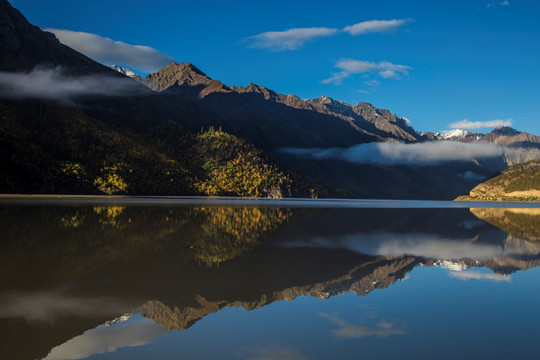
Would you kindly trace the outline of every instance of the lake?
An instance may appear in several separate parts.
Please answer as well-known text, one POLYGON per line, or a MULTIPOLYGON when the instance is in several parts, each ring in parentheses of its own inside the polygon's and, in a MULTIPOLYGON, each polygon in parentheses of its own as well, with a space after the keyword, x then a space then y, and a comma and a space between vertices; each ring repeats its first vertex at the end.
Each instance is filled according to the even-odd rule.
POLYGON ((394 359, 398 358, 437 359, 537 359, 540 352, 540 203, 489 203, 371 200, 268 200, 217 198, 133 197, 0 197, 0 331, 2 335, 0 359, 394 359))

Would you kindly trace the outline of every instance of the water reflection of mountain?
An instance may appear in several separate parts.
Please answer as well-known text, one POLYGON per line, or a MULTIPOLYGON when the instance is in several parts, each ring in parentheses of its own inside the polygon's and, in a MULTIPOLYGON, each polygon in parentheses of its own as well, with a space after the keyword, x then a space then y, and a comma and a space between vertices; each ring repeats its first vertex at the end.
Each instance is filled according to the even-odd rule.
POLYGON ((359 253, 396 258, 406 255, 433 261, 441 260, 454 261, 474 266, 485 266, 498 273, 506 274, 519 270, 526 270, 540 265, 540 245, 524 239, 534 239, 538 232, 538 209, 472 209, 473 216, 465 209, 362 209, 354 211, 336 209, 316 214, 300 223, 292 225, 279 235, 275 242, 281 246, 292 248, 312 248, 345 249, 359 253))
POLYGON ((225 307, 240 306, 250 311, 280 300, 291 300, 298 296, 312 296, 322 299, 349 291, 364 295, 375 289, 382 289, 405 277, 415 266, 447 262, 466 266, 487 266, 502 274, 539 265, 540 245, 511 236, 479 219, 465 209, 340 209, 216 208, 161 207, 49 208, 20 207, 1 210, 0 225, 3 234, 8 234, 1 244, 0 259, 1 288, 0 303, 0 329, 5 335, 5 343, 0 358, 42 358, 55 346, 125 313, 141 313, 167 329, 186 329, 205 316, 225 307))

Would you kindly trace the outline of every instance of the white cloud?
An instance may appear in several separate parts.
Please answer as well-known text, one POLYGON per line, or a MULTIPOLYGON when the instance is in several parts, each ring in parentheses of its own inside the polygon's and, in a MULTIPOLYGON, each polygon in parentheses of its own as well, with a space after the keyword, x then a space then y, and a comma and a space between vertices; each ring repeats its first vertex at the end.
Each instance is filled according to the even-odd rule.
POLYGON ((44 30, 54 33, 59 40, 64 44, 99 62, 109 66, 114 64, 119 65, 143 72, 155 72, 174 60, 172 57, 162 53, 155 49, 147 46, 133 45, 94 34, 90 33, 49 28, 44 30))
POLYGON ((314 27, 312 28, 295 28, 283 31, 276 31, 266 32, 246 38, 246 40, 250 42, 250 46, 256 48, 260 48, 276 50, 293 50, 299 47, 305 43, 318 37, 329 36, 336 34, 339 30, 335 29, 322 27, 314 27))
POLYGON ((319 313, 320 316, 329 320, 329 322, 339 327, 332 332, 339 338, 348 339, 370 336, 386 337, 399 334, 405 334, 406 332, 404 328, 397 328, 395 324, 385 321, 380 321, 372 326, 349 325, 345 320, 341 319, 337 314, 319 313))
POLYGON ((279 151, 303 157, 308 157, 318 159, 333 159, 346 161, 356 163, 368 163, 388 165, 410 164, 417 165, 430 165, 448 161, 470 161, 482 158, 496 157, 514 151, 505 147, 497 145, 484 143, 465 143, 449 141, 435 141, 429 142, 408 144, 395 142, 382 142, 361 144, 346 148, 327 148, 323 149, 319 148, 310 149, 290 148, 284 148, 279 151))
POLYGON ((450 123, 448 126, 453 129, 464 129, 468 130, 475 129, 488 128, 492 128, 500 126, 512 126, 513 118, 503 119, 505 120, 500 119, 488 121, 472 121, 465 119, 461 121, 450 123))
POLYGON ((344 79, 349 77, 353 74, 369 73, 376 72, 381 78, 392 78, 399 79, 403 76, 408 75, 408 71, 412 69, 410 66, 395 64, 393 64, 387 61, 375 62, 363 61, 351 59, 341 59, 336 63, 335 67, 343 71, 334 74, 329 78, 321 82, 326 84, 329 83, 340 84, 344 79))
POLYGON ((483 273, 475 271, 461 271, 457 272, 450 272, 449 275, 458 279, 466 281, 472 279, 480 280, 499 281, 497 282, 503 281, 507 282, 511 281, 511 276, 491 273, 483 273))
POLYGON ((411 19, 394 19, 392 20, 373 20, 361 22, 356 24, 345 27, 343 31, 350 33, 352 35, 359 35, 368 33, 383 32, 387 32, 395 29, 411 21, 411 19))
POLYGON ((364 81, 364 84, 370 87, 375 87, 379 86, 380 82, 377 80, 368 80, 364 81))
POLYGON ((510 5, 509 1, 505 0, 506 1, 494 1, 486 5, 487 8, 502 6, 506 6, 510 5))
POLYGON ((49 69, 41 68, 37 68, 28 73, 22 73, 0 72, 0 98, 13 98, 20 99, 29 98, 52 99, 68 102, 74 97, 84 95, 103 95, 112 96, 135 95, 147 90, 132 79, 126 77, 103 75, 67 76, 63 73, 61 68, 49 69))

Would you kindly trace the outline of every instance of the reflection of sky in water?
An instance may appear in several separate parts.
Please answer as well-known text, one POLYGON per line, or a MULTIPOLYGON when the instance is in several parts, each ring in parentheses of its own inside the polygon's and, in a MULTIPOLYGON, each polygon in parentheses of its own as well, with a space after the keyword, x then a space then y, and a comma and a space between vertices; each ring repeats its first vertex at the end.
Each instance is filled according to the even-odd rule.
MULTIPOLYGON (((536 269, 515 273, 511 282, 465 281, 447 275, 449 270, 438 267, 420 267, 411 271, 409 279, 363 296, 349 293, 322 301, 311 297, 300 297, 291 302, 284 301, 273 303, 260 309, 247 312, 241 308, 226 308, 201 320, 188 330, 160 333, 140 319, 141 332, 149 337, 130 337, 128 342, 121 334, 105 345, 117 351, 100 354, 99 359, 251 359, 385 359, 408 358, 407 354, 414 354, 414 359, 432 359, 437 352, 440 358, 476 358, 507 359, 518 353, 523 358, 536 358, 538 348, 529 345, 537 343, 537 327, 540 311, 537 305, 540 301, 538 278, 540 271, 536 269), (158 340, 136 348, 153 336, 158 340)), ((491 271, 484 269, 475 269, 472 273, 475 278, 490 277, 491 271)))
MULTIPOLYGON (((459 259, 463 258, 486 259, 498 256, 510 256, 520 254, 514 250, 506 249, 500 245, 480 243, 458 239, 449 239, 430 234, 375 233, 373 234, 357 234, 338 237, 315 237, 295 240, 283 243, 283 247, 345 249, 363 254, 385 256, 416 256, 435 259, 459 259)), ((536 246, 536 251, 540 254, 540 247, 536 246)))
POLYGON ((100 354, 114 352, 119 348, 130 347, 136 347, 150 343, 166 335, 166 331, 151 320, 139 316, 120 323, 117 323, 111 326, 107 325, 102 325, 87 331, 83 334, 72 339, 54 348, 45 359, 47 360, 84 359, 96 354, 100 354))

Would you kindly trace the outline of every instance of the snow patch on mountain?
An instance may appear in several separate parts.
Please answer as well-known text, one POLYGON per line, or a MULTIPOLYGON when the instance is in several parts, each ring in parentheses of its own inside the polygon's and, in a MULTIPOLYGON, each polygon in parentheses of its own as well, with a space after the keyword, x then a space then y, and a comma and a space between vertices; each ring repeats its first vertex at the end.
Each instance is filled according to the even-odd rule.
POLYGON ((454 129, 452 130, 443 131, 440 137, 447 140, 457 138, 464 138, 472 134, 471 132, 459 129, 454 129))
POLYGON ((139 75, 138 75, 131 70, 126 68, 121 67, 117 65, 112 65, 111 68, 112 69, 129 77, 134 78, 139 77, 139 75))

